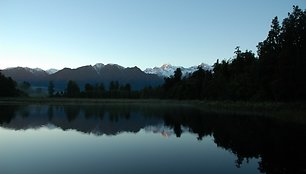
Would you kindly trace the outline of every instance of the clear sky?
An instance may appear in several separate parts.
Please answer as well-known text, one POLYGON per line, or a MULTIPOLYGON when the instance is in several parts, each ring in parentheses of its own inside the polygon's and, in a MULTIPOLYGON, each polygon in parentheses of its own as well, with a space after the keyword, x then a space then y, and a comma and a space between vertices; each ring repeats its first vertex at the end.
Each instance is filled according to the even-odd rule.
POLYGON ((277 16, 282 20, 291 11, 293 5, 299 5, 301 9, 306 9, 306 0, 216 0, 212 1, 204 0, 0 0, 0 69, 18 66, 39 67, 44 69, 55 68, 60 69, 64 67, 75 68, 84 65, 99 63, 115 63, 127 67, 137 66, 143 69, 149 67, 160 66, 166 62, 175 65, 188 66, 197 65, 201 63, 213 64, 218 59, 227 59, 233 56, 234 48, 239 45, 242 50, 249 49, 256 53, 256 45, 266 37, 273 17, 277 16))

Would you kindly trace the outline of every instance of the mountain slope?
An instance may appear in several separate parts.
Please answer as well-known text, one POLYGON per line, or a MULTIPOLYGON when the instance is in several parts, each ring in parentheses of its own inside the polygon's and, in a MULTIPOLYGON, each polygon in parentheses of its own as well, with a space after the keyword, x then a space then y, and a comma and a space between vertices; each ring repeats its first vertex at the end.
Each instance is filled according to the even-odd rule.
POLYGON ((34 86, 44 86, 48 83, 45 83, 45 79, 49 78, 48 77, 48 73, 47 73, 41 69, 37 68, 33 69, 25 67, 15 67, 13 68, 8 68, 1 71, 1 73, 8 77, 12 77, 15 81, 20 82, 26 81, 29 82, 34 86))
POLYGON ((179 66, 173 66, 169 64, 165 64, 160 67, 148 68, 144 71, 135 66, 126 68, 116 64, 109 64, 105 65, 101 63, 98 63, 93 66, 89 65, 80 67, 75 69, 67 68, 60 70, 51 69, 46 71, 38 68, 33 69, 25 67, 8 68, 1 71, 5 76, 13 77, 12 78, 19 83, 25 81, 30 82, 32 86, 41 87, 46 89, 48 85, 49 81, 53 81, 57 90, 64 90, 69 80, 76 81, 82 90, 86 83, 96 84, 97 83, 103 83, 107 89, 110 81, 117 81, 122 84, 130 83, 133 89, 136 90, 141 89, 147 86, 151 86, 154 87, 160 85, 164 82, 163 78, 171 76, 177 68, 181 68, 183 76, 190 74, 197 70, 199 66, 206 70, 212 70, 212 67, 206 64, 201 64, 197 66, 186 68, 179 66))
POLYGON ((86 83, 96 84, 97 83, 103 83, 107 89, 110 81, 117 81, 121 84, 130 83, 132 87, 132 89, 136 90, 141 89, 147 86, 155 86, 163 84, 163 78, 153 74, 147 74, 140 70, 138 67, 126 68, 116 64, 97 64, 93 66, 89 65, 80 67, 75 69, 65 68, 54 73, 50 74, 40 69, 32 69, 24 67, 10 68, 2 70, 2 73, 6 76, 11 77, 18 82, 22 82, 25 81, 29 82, 34 86, 40 86, 44 88, 48 86, 48 81, 53 81, 57 90, 64 90, 68 81, 73 80, 79 84, 82 89, 86 83))

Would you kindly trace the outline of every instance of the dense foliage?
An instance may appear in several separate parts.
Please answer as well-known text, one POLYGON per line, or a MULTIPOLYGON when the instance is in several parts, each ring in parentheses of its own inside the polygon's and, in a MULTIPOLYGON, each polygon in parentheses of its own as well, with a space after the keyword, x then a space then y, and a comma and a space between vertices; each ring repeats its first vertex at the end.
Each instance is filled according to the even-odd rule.
POLYGON ((234 59, 226 61, 224 59, 220 64, 218 60, 214 65, 213 72, 203 70, 201 67, 196 71, 189 76, 184 78, 176 78, 175 76, 180 73, 180 69, 177 69, 173 77, 166 78, 164 86, 165 92, 165 97, 169 98, 184 99, 202 99, 225 100, 248 100, 257 97, 256 93, 259 85, 258 80, 257 72, 258 60, 252 52, 250 51, 241 52, 238 46, 235 51, 236 55, 234 59))
POLYGON ((306 96, 306 55, 306 10, 303 11, 296 6, 293 7, 293 12, 288 14, 288 17, 283 20, 282 26, 280 26, 277 17, 274 18, 267 39, 258 44, 259 66, 261 94, 275 100, 305 100, 306 96))
POLYGON ((205 71, 201 68, 188 77, 181 79, 177 77, 181 74, 179 69, 175 72, 174 76, 165 79, 164 89, 166 98, 187 99, 202 99, 225 100, 264 100, 287 101, 301 101, 306 99, 306 11, 303 11, 294 5, 293 12, 288 14, 288 17, 283 20, 281 27, 276 16, 272 21, 271 29, 266 39, 258 44, 258 58, 252 52, 247 50, 243 52, 237 47, 235 53, 235 57, 230 60, 223 60, 220 64, 218 60, 214 65, 213 72, 205 71))
POLYGON ((58 97, 67 97, 72 98, 76 97, 87 98, 152 98, 152 97, 156 98, 160 95, 154 95, 156 94, 151 92, 156 89, 150 87, 148 88, 144 88, 143 90, 139 91, 133 91, 130 84, 129 83, 125 84, 121 84, 120 85, 118 81, 111 81, 108 86, 108 88, 105 87, 103 83, 93 85, 88 83, 84 85, 84 89, 85 90, 81 91, 78 85, 75 81, 69 81, 67 85, 66 89, 64 93, 60 93, 58 92, 53 96, 58 97))
POLYGON ((16 86, 17 86, 16 82, 9 77, 6 77, 0 73, 0 97, 7 97, 20 95, 20 91, 18 90, 17 90, 16 86))

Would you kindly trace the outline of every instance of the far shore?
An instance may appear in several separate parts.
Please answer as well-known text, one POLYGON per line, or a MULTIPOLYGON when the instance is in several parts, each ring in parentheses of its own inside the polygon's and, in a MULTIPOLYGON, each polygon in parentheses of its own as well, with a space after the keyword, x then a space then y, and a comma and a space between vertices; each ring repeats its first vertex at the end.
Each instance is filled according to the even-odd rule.
POLYGON ((209 112, 242 113, 242 114, 249 113, 261 114, 262 113, 277 113, 277 115, 294 115, 292 114, 302 115, 306 118, 306 103, 297 103, 299 102, 292 103, 270 102, 255 102, 233 101, 216 101, 194 100, 174 100, 152 99, 100 99, 78 98, 67 98, 29 97, 23 98, 18 97, 14 98, 0 98, 0 105, 29 105, 33 104, 56 105, 103 105, 108 104, 129 105, 131 104, 136 105, 140 105, 173 106, 177 105, 180 106, 185 106, 194 107, 201 110, 209 112))
POLYGON ((36 97, 30 97, 22 98, 16 97, 18 98, 0 98, 0 105, 52 105, 56 106, 61 105, 61 106, 70 105, 93 105, 98 107, 104 105, 113 105, 129 107, 129 106, 144 107, 154 107, 158 108, 167 107, 192 107, 200 110, 204 113, 215 113, 225 115, 232 114, 236 115, 255 116, 266 116, 268 117, 296 123, 306 125, 306 103, 297 103, 299 102, 292 103, 270 102, 255 102, 233 101, 214 101, 192 100, 174 100, 152 99, 99 99, 77 98, 52 98, 44 97, 40 98, 36 97))

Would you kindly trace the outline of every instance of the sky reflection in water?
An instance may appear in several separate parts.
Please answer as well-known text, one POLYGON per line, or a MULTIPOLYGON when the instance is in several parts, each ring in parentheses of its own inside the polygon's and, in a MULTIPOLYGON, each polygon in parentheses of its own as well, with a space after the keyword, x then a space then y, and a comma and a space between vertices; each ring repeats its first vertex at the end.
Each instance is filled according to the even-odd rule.
POLYGON ((298 125, 285 124, 263 117, 258 117, 210 114, 201 112, 195 109, 182 107, 129 106, 33 106, 0 106, 0 135, 1 139, 0 146, 0 173, 27 173, 31 174, 40 173, 258 173, 262 172, 273 173, 281 170, 294 171, 305 171, 302 164, 306 160, 301 157, 306 154, 304 148, 306 144, 301 137, 305 136, 305 128, 298 125), (294 136, 287 136, 286 132, 294 136), (292 141, 296 142, 293 146, 292 141))

